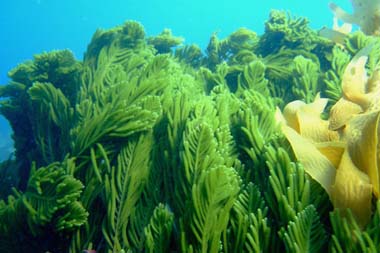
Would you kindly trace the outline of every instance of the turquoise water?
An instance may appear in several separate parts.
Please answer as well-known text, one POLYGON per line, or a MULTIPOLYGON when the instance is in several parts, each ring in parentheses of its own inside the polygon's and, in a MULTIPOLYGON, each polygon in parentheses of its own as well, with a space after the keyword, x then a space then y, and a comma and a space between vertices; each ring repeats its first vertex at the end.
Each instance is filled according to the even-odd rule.
MULTIPOLYGON (((175 36, 184 36, 186 44, 195 43, 205 48, 212 33, 218 32, 219 37, 223 38, 240 27, 246 27, 260 34, 264 31, 264 23, 268 16, 271 9, 289 10, 292 15, 307 17, 312 28, 319 29, 323 26, 331 26, 332 20, 332 14, 329 9, 327 0, 319 1, 284 0, 258 1, 253 0, 217 1, 203 1, 199 0, 187 1, 172 1, 104 0, 16 0, 10 1, 2 0, 0 4, 0 30, 2 34, 0 38, 0 84, 8 83, 7 72, 19 63, 32 58, 33 54, 51 50, 68 48, 72 50, 77 58, 81 59, 88 43, 97 28, 110 28, 123 23, 126 20, 137 20, 143 24, 148 35, 155 35, 159 33, 165 28, 170 28, 175 36)), ((11 131, 6 121, 0 115, 0 159, 5 158, 10 150, 10 137, 11 131)), ((348 11, 352 10, 348 0, 337 0, 336 3, 348 11)))

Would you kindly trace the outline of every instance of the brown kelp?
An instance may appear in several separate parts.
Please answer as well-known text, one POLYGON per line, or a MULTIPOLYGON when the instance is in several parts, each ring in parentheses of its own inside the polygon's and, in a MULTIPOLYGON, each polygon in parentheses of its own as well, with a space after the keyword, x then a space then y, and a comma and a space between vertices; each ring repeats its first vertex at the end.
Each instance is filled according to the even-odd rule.
MULTIPOLYGON (((347 36, 343 47, 321 37, 309 27, 307 19, 295 18, 284 12, 272 11, 265 32, 262 36, 246 28, 239 29, 226 38, 220 39, 214 33, 204 55, 197 45, 180 45, 182 39, 165 30, 157 36, 147 38, 141 24, 132 20, 112 29, 96 31, 88 47, 83 61, 76 60, 68 49, 41 54, 9 71, 11 81, 0 89, 0 111, 9 121, 14 131, 15 158, 1 164, 0 173, 6 172, 11 176, 1 179, 2 187, 15 186, 8 197, 0 201, 0 252, 82 252, 89 249, 98 252, 273 252, 371 252, 380 247, 380 204, 374 197, 367 225, 362 225, 350 210, 334 210, 327 191, 308 174, 309 167, 292 147, 275 118, 276 107, 282 108, 289 102, 300 99, 305 106, 317 101, 316 109, 323 117, 314 117, 315 122, 325 122, 326 116, 345 90, 341 85, 347 65, 358 52, 370 44, 374 49, 380 42, 359 32, 347 36), (322 103, 318 102, 321 97, 330 98, 322 103)), ((377 75, 378 54, 370 51, 367 66, 370 75, 377 75)))

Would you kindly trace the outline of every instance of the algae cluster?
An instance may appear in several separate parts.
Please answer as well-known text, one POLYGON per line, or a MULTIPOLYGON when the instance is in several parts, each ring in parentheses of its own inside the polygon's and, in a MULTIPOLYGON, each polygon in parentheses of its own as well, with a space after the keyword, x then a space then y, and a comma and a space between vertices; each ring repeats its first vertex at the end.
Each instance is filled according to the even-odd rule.
MULTIPOLYGON (((373 200, 371 219, 363 229, 348 210, 343 216, 340 209, 335 211, 324 189, 305 172, 275 119, 275 110, 296 99, 311 103, 319 92, 330 100, 325 113, 342 97, 341 82, 346 66, 359 51, 371 43, 380 46, 380 40, 357 32, 347 36, 343 47, 321 37, 309 27, 307 19, 293 17, 283 11, 273 11, 265 25, 265 33, 261 35, 243 27, 222 40, 214 33, 204 54, 197 45, 181 45, 182 38, 173 36, 170 30, 164 30, 159 36, 147 38, 141 24, 131 21, 109 30, 99 30, 94 34, 83 61, 76 60, 68 49, 36 55, 33 60, 21 64, 9 72, 10 82, 0 88, 1 105, 0 111, 9 121, 14 132, 15 158, 0 165, 0 252, 82 252, 87 249, 102 252, 321 252, 376 252, 380 247, 380 202, 373 200)), ((379 50, 372 50, 368 56, 367 69, 372 74, 380 59, 379 50)))

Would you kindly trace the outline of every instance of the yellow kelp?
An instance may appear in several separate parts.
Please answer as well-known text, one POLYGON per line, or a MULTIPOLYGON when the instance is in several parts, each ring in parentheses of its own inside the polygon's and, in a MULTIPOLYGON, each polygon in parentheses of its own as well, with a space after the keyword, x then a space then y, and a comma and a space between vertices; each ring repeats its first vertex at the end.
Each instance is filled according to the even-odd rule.
POLYGON ((324 27, 317 33, 321 36, 329 39, 339 44, 344 44, 344 41, 348 33, 349 34, 350 33, 352 29, 352 25, 349 23, 344 23, 340 26, 338 22, 338 18, 334 16, 333 21, 333 25, 332 29, 331 29, 327 27, 324 27))
POLYGON ((328 101, 317 96, 313 103, 306 104, 301 101, 296 101, 288 104, 284 109, 283 116, 278 113, 276 118, 282 122, 282 130, 289 141, 297 158, 304 166, 307 173, 314 179, 319 182, 329 195, 335 208, 351 209, 358 223, 363 226, 370 221, 372 192, 377 199, 379 197, 380 187, 379 165, 380 161, 380 144, 379 140, 380 132, 380 74, 377 68, 369 78, 365 68, 367 56, 373 46, 369 45, 358 53, 347 66, 343 75, 342 84, 343 97, 332 107, 328 120, 321 120, 320 115, 328 101))
POLYGON ((330 7, 336 17, 346 23, 358 25, 363 32, 368 35, 372 35, 379 36, 380 34, 380 2, 377 0, 351 0, 353 10, 353 14, 348 13, 334 3, 330 3, 330 7))

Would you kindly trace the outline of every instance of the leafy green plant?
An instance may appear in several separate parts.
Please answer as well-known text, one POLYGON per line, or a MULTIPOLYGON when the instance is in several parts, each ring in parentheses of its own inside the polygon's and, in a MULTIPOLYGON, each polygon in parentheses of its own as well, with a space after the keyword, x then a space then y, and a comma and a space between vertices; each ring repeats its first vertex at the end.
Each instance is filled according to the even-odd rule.
MULTIPOLYGON (((305 173, 303 165, 297 161, 281 131, 275 116, 276 107, 297 99, 310 103, 319 91, 334 104, 341 95, 340 84, 345 67, 353 55, 371 42, 377 49, 378 39, 356 33, 347 37, 346 44, 339 47, 321 37, 308 27, 307 19, 294 17, 282 11, 272 11, 264 35, 259 35, 245 27, 220 40, 215 32, 204 54, 196 45, 178 45, 183 41, 167 30, 155 37, 146 38, 143 26, 133 20, 111 29, 96 31, 87 49, 83 62, 77 61, 68 50, 44 53, 10 71, 11 82, 0 88, 0 111, 9 121, 14 131, 15 158, 0 165, 2 192, 0 204, 0 252, 39 252, 43 251, 79 253, 86 249, 101 252, 307 252, 371 252, 380 247, 379 233, 380 207, 377 203, 370 223, 364 228, 358 226, 348 210, 334 210, 325 191, 305 173)), ((369 54, 368 71, 373 71, 379 64, 378 49, 369 54)))
POLYGON ((53 163, 46 167, 42 167, 38 169, 33 165, 25 194, 15 190, 14 194, 9 196, 7 202, 2 200, 0 203, 0 218, 1 222, 0 231, 0 240, 1 250, 22 247, 29 248, 37 251, 43 248, 47 250, 51 247, 63 247, 62 242, 65 241, 61 233, 75 230, 86 222, 88 216, 87 212, 79 201, 83 186, 81 182, 68 173, 75 164, 70 159, 61 164, 57 163, 53 163), (44 240, 52 235, 48 233, 55 233, 56 239, 42 245, 34 245, 33 240, 44 240), (19 238, 15 237, 15 233, 19 235, 19 238), (61 242, 56 241, 59 237, 61 242), (17 244, 22 243, 22 245, 17 244))

